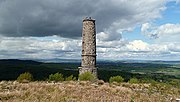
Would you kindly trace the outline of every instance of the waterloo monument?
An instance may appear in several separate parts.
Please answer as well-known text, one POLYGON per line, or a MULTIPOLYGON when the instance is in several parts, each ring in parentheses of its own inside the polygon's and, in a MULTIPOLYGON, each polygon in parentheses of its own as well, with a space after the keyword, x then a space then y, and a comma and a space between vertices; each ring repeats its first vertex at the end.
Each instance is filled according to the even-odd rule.
POLYGON ((96 58, 96 33, 95 20, 90 17, 87 17, 83 19, 82 37, 82 58, 81 67, 79 67, 79 74, 81 74, 85 72, 90 72, 96 76, 97 76, 96 58))

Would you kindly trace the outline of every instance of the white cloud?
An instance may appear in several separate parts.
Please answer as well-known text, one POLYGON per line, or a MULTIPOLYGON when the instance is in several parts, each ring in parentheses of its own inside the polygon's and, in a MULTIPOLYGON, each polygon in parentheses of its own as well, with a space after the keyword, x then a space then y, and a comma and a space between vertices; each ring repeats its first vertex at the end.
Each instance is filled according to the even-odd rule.
POLYGON ((180 34, 180 24, 172 24, 168 23, 160 26, 154 26, 148 23, 144 23, 143 25, 142 23, 141 31, 142 33, 152 38, 156 38, 156 41, 161 42, 179 42, 180 34))
MULTIPOLYGON (((140 59, 153 60, 157 59, 158 60, 176 60, 180 59, 180 43, 175 43, 159 44, 148 44, 148 43, 141 40, 135 40, 130 42, 126 41, 117 41, 105 43, 106 42, 100 42, 103 43, 108 47, 99 46, 97 49, 98 54, 98 58, 113 59, 140 59)), ((100 43, 99 45, 101 45, 100 43)))
POLYGON ((71 55, 71 58, 80 58, 80 52, 77 52, 81 49, 80 45, 81 41, 77 40, 68 39, 62 38, 55 36, 50 36, 48 37, 44 37, 40 38, 36 37, 15 37, 17 38, 11 37, 1 37, 0 48, 0 58, 2 59, 17 58, 24 58, 29 59, 27 58, 34 59, 46 59, 63 58, 69 55, 71 55), (57 40, 54 40, 55 39, 57 40), (77 53, 74 53, 75 52, 77 53))
MULTIPOLYGON (((15 37, 17 38, 9 37, 5 37, 1 38, 0 49, 0 59, 8 59, 12 58, 21 59, 50 59, 65 58, 69 58, 73 59, 82 57, 81 56, 81 40, 75 40, 62 38, 55 36, 51 36, 47 37, 40 37, 42 38, 36 37, 25 37, 27 38, 21 37, 15 37)), ((129 42, 125 40, 121 39, 122 40, 106 41, 97 40, 97 54, 99 59, 147 59, 179 59, 180 53, 180 43, 176 43, 158 44, 148 44, 148 43, 141 40, 136 40, 129 42)))
POLYGON ((157 35, 161 36, 162 34, 162 36, 165 35, 173 35, 171 36, 178 34, 180 34, 180 24, 163 24, 165 25, 160 25, 162 26, 158 27, 158 29, 154 32, 158 34, 157 35))
POLYGON ((134 40, 134 41, 129 43, 127 46, 127 48, 131 51, 145 51, 149 50, 148 45, 148 44, 140 40, 134 40))

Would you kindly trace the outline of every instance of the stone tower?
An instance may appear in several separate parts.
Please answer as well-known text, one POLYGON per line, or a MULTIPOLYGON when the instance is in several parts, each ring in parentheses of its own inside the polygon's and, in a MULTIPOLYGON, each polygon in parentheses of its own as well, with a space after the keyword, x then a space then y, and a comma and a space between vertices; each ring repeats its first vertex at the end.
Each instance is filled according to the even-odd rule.
POLYGON ((88 71, 92 73, 96 76, 97 76, 96 60, 96 35, 95 20, 90 17, 89 18, 85 17, 87 18, 83 19, 82 37, 82 58, 81 67, 79 67, 79 74, 81 74, 88 71))

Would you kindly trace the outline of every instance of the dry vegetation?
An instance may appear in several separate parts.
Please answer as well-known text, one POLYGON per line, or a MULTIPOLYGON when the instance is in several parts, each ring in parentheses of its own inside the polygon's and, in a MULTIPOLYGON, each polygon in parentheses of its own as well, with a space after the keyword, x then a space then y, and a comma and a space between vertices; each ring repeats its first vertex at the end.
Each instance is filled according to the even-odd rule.
POLYGON ((120 83, 121 84, 115 83, 110 84, 108 83, 104 83, 100 81, 98 85, 98 83, 94 83, 82 81, 81 82, 75 81, 67 81, 55 83, 51 82, 44 82, 46 81, 41 82, 19 83, 15 81, 1 81, 0 84, 0 102, 172 102, 170 101, 175 102, 175 98, 179 98, 180 94, 180 89, 161 85, 142 84, 138 84, 120 83))

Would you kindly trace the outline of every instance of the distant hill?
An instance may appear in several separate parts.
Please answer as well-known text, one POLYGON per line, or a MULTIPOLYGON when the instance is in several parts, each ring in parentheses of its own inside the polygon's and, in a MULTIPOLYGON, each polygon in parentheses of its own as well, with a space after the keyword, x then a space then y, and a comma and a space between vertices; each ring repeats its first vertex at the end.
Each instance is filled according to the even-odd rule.
POLYGON ((180 61, 152 61, 153 63, 166 64, 180 64, 180 61))
MULTIPOLYGON (((140 62, 130 61, 131 62, 125 61, 117 61, 99 60, 101 61, 97 61, 98 73, 98 77, 103 80, 108 81, 111 76, 120 75, 125 78, 127 82, 130 78, 135 77, 142 79, 143 78, 152 78, 156 80, 165 80, 171 78, 180 78, 180 68, 178 67, 171 66, 173 65, 159 63, 155 63, 149 62, 150 63, 145 63, 141 61, 140 62)), ((29 72, 33 74, 35 80, 43 80, 47 79, 50 74, 58 72, 63 74, 65 76, 73 75, 77 77, 78 77, 78 67, 82 65, 81 64, 80 61, 74 60, 72 60, 72 62, 67 59, 63 61, 61 58, 61 62, 55 62, 57 63, 51 62, 44 62, 29 60, 8 59, 1 59, 0 62, 0 80, 15 80, 20 74, 25 72, 29 72)))
POLYGON ((0 64, 41 64, 43 63, 31 60, 26 60, 12 59, 0 59, 0 64))
POLYGON ((66 76, 73 74, 76 74, 76 76, 78 72, 73 69, 71 72, 71 68, 77 67, 80 66, 79 64, 75 65, 77 64, 69 65, 61 63, 47 63, 39 62, 31 60, 26 60, 10 59, 1 59, 0 62, 0 80, 15 80, 20 74, 25 72, 29 72, 33 74, 35 80, 43 80, 47 78, 50 74, 58 72, 62 73, 66 76))

